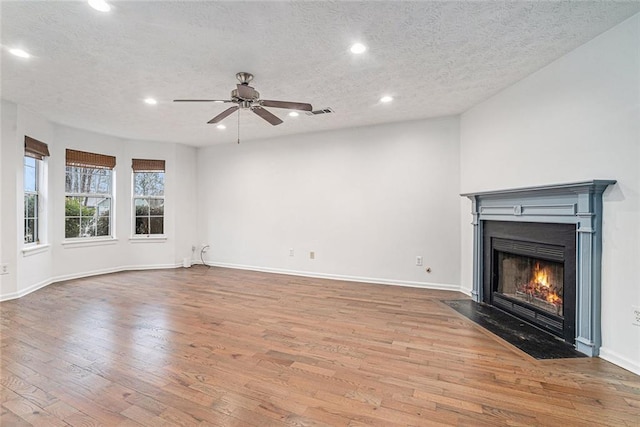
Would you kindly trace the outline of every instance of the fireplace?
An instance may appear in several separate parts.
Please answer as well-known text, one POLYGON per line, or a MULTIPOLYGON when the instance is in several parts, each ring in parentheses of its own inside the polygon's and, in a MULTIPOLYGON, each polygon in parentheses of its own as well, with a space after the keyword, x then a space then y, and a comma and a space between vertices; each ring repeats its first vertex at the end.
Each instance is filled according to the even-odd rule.
POLYGON ((486 221, 484 225, 483 302, 494 306, 534 325, 573 344, 575 339, 575 327, 576 227, 572 224, 532 223, 497 221, 486 221))
POLYGON ((597 356, 601 345, 600 304, 600 277, 602 242, 602 195, 608 186, 615 184, 615 180, 592 180, 580 182, 462 194, 472 201, 473 229, 473 286, 471 294, 476 302, 493 305, 574 345, 578 351, 589 356, 597 356))

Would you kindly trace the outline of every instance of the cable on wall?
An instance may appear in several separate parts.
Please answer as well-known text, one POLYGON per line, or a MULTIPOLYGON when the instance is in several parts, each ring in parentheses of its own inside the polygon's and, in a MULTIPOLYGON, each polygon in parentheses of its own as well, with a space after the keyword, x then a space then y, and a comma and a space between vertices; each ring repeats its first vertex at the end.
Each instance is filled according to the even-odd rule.
POLYGON ((209 268, 211 268, 211 266, 207 264, 204 260, 204 253, 209 249, 210 245, 207 245, 203 246, 200 252, 201 263, 209 268))

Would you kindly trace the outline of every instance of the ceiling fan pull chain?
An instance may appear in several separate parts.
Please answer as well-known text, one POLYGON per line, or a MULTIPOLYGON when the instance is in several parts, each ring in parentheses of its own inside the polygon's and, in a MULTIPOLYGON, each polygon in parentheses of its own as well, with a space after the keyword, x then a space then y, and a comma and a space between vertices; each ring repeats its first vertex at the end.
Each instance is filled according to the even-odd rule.
POLYGON ((238 121, 237 138, 237 144, 240 144, 240 118, 241 112, 239 109, 238 114, 238 121))

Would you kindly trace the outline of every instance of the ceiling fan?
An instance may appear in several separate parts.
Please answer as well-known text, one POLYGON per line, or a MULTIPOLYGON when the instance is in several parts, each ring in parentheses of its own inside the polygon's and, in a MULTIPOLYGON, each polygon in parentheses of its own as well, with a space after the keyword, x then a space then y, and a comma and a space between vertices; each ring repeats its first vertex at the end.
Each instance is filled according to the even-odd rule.
POLYGON ((218 123, 239 109, 248 109, 272 125, 280 125, 283 121, 275 115, 262 107, 268 107, 289 109, 305 111, 312 111, 312 104, 305 103, 284 101, 268 100, 262 100, 258 91, 249 85, 254 76, 250 73, 244 72, 240 72, 235 75, 239 82, 236 89, 232 90, 229 100, 201 99, 177 99, 173 102, 207 102, 230 103, 238 104, 225 110, 206 123, 213 124, 218 123))

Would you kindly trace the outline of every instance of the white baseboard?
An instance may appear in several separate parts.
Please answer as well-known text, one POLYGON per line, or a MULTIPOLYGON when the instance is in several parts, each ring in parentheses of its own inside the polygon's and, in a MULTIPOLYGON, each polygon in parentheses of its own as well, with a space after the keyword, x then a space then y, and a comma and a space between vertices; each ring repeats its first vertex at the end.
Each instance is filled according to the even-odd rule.
POLYGON ((603 347, 600 347, 599 357, 610 362, 627 370, 637 375, 640 375, 640 362, 630 360, 614 352, 603 347))
POLYGON ((2 295, 0 295, 0 302, 20 298, 51 284, 63 281, 89 277, 94 276, 125 271, 144 270, 167 269, 182 267, 183 263, 177 263, 175 264, 138 265, 123 266, 111 268, 96 270, 85 272, 80 272, 57 276, 51 278, 35 284, 27 288, 20 291, 2 295))
MULTIPOLYGON (((358 282, 420 288, 428 289, 464 292, 458 285, 423 282, 377 278, 357 276, 342 275, 283 269, 257 266, 234 264, 213 262, 207 261, 207 265, 211 266, 272 273, 307 277, 346 281, 358 282)), ((199 261, 194 263, 203 264, 199 261)))
POLYGON ((7 293, 9 294, 0 295, 0 302, 16 299, 20 298, 35 291, 40 289, 53 283, 53 279, 48 279, 41 282, 35 284, 27 288, 17 292, 7 293))
POLYGON ((115 267, 111 268, 103 269, 84 272, 80 272, 57 276, 53 277, 50 281, 52 283, 88 277, 106 274, 120 272, 126 270, 126 268, 120 267, 115 267))
MULTIPOLYGON (((245 265, 207 262, 207 265, 228 268, 273 273, 306 277, 327 279, 388 285, 440 290, 456 291, 466 293, 459 286, 450 284, 445 284, 426 282, 420 282, 344 275, 340 275, 293 270, 245 265)), ((20 298, 53 283, 69 280, 125 271, 180 268, 184 265, 180 263, 174 264, 138 265, 123 266, 84 272, 80 272, 57 276, 33 285, 18 292, 14 292, 9 294, 0 295, 0 302, 20 298)), ((201 260, 193 260, 191 264, 202 264, 201 260)))

